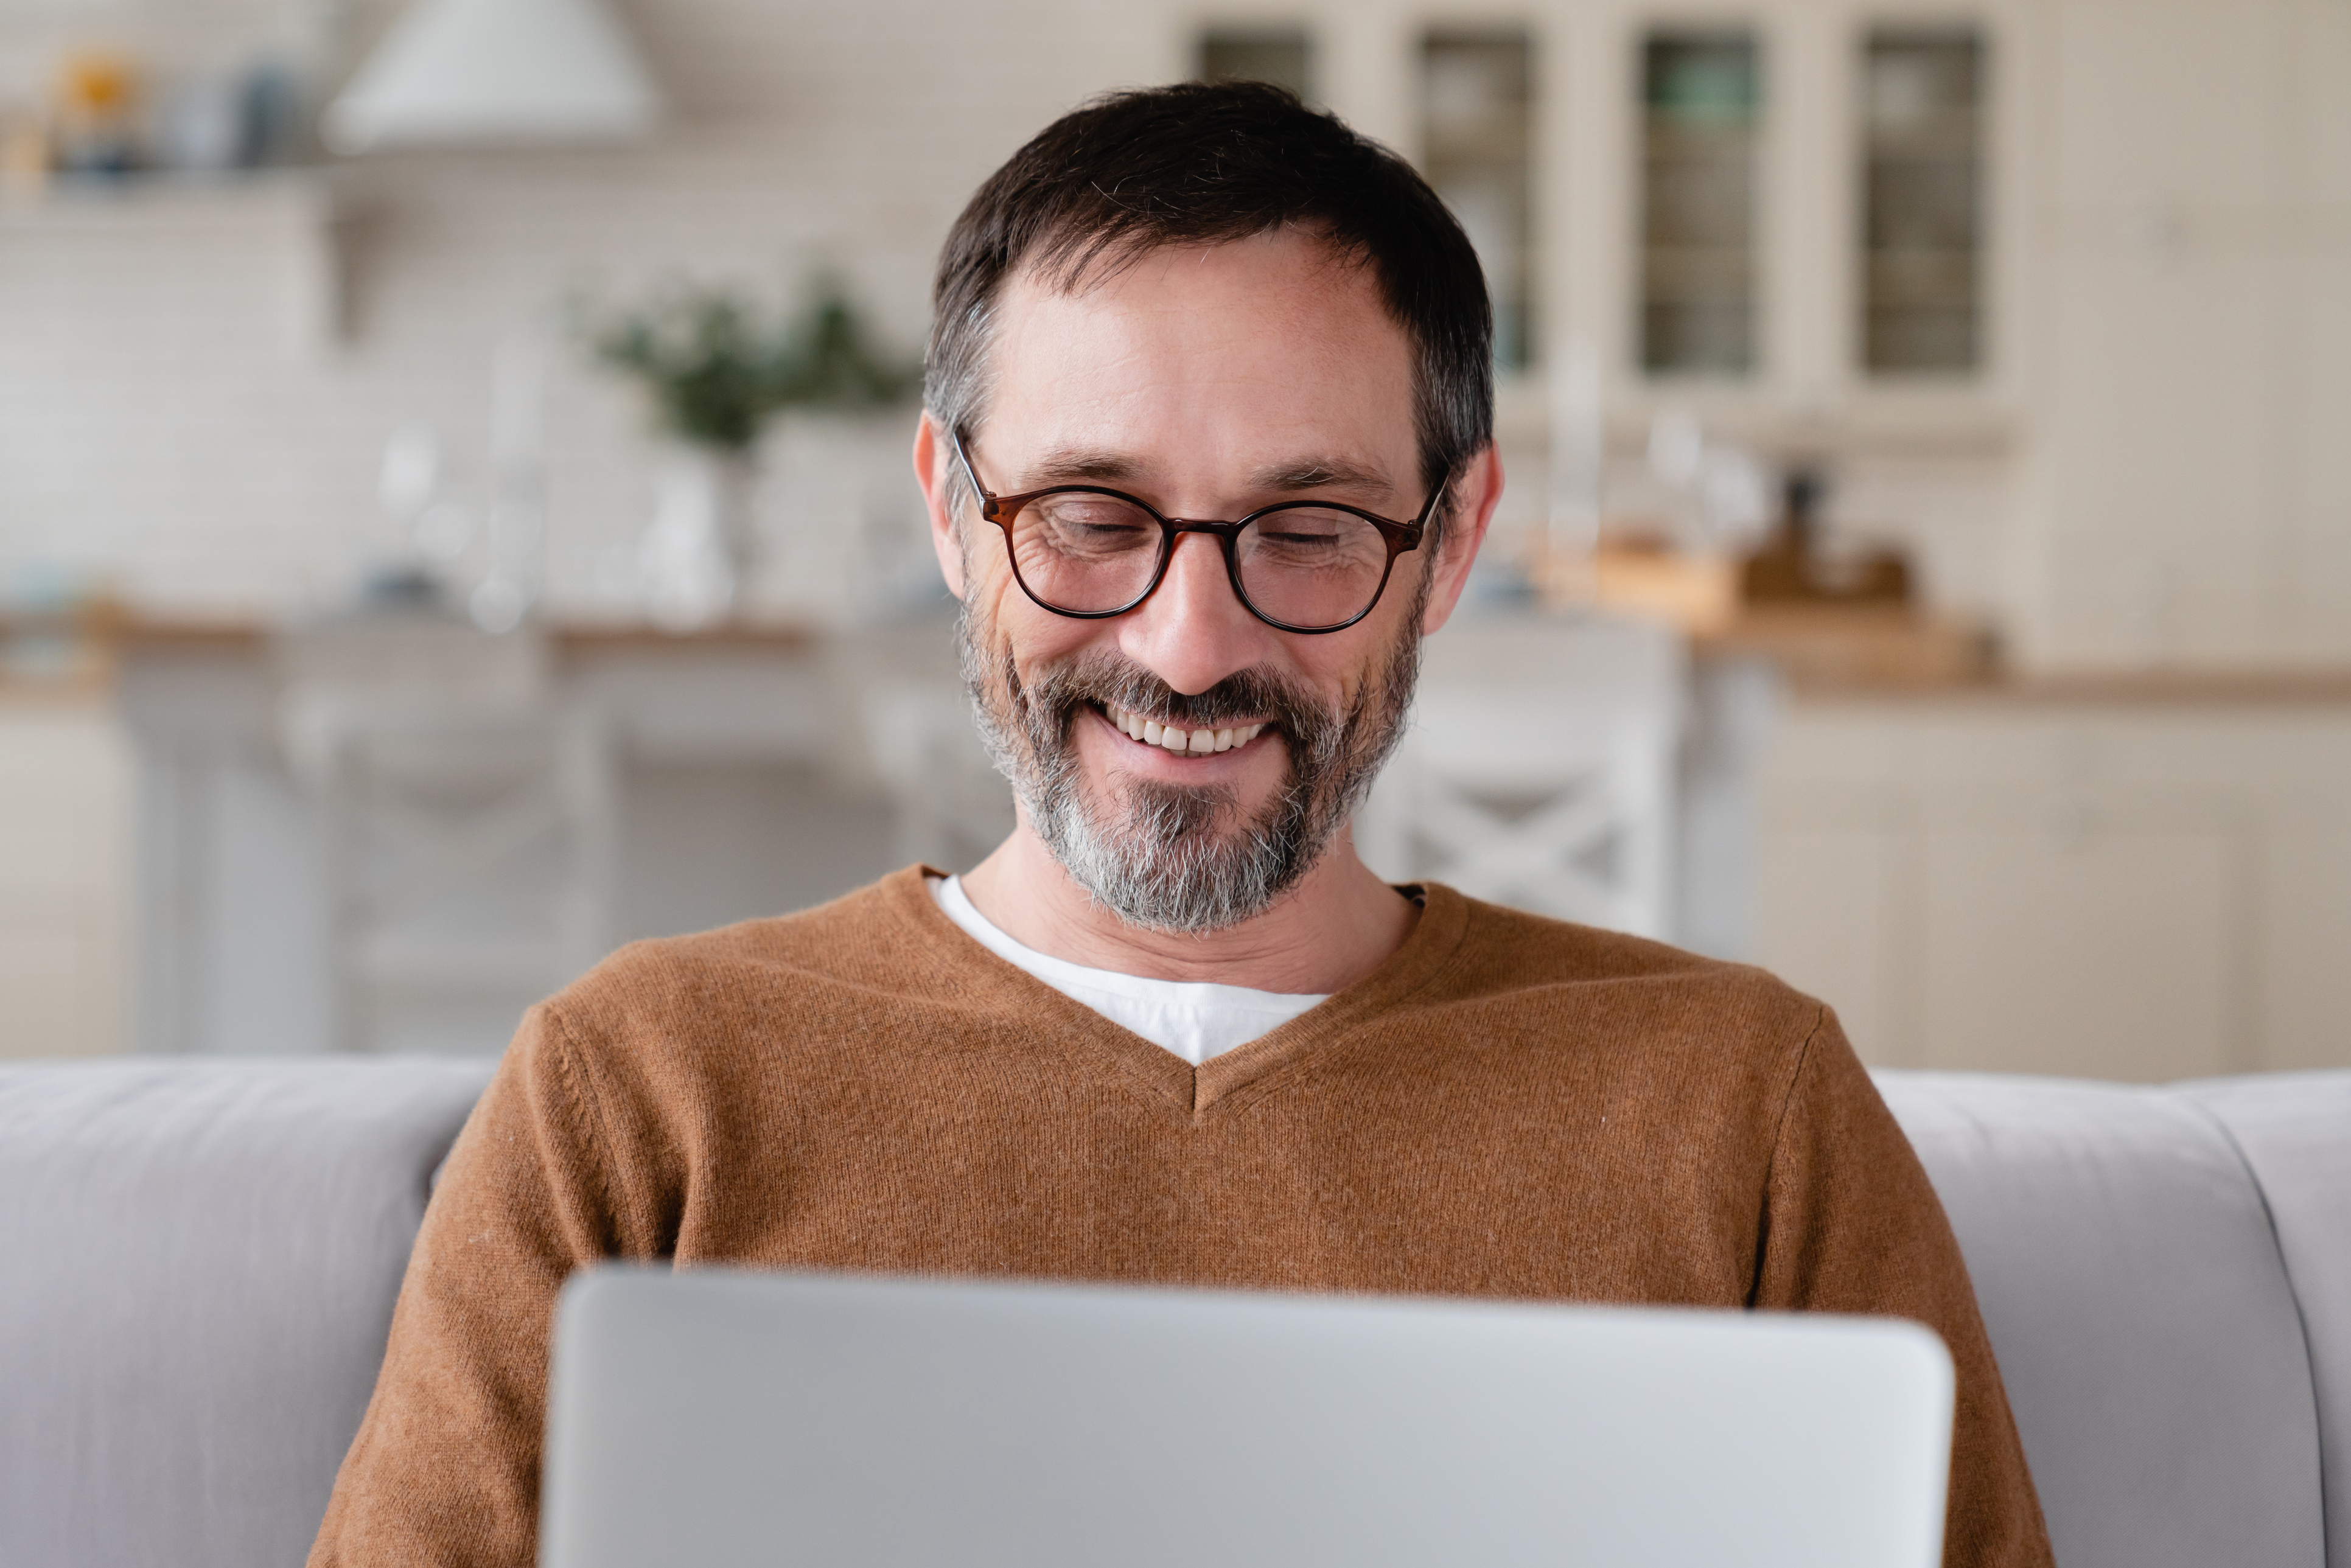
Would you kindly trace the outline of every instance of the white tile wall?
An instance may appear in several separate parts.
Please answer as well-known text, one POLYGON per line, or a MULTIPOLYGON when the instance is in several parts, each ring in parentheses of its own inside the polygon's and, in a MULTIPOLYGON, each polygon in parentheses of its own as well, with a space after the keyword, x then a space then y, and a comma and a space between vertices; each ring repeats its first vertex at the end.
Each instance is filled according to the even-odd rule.
MULTIPOLYGON (((671 0, 630 11, 647 56, 676 100, 674 124, 642 150, 389 158, 335 170, 349 329, 343 340, 288 352, 286 300, 302 265, 301 237, 262 203, 193 204, 179 220, 66 221, 52 208, 0 216, 0 580, 30 564, 84 567, 136 593, 232 604, 278 604, 338 586, 380 532, 372 490, 383 438, 398 424, 423 422, 441 433, 460 493, 483 486, 492 352, 506 335, 559 326, 569 297, 626 300, 669 278, 730 279, 781 298, 820 264, 849 275, 888 343, 911 355, 925 326, 928 272, 944 230, 978 180, 1046 119, 1094 90, 1172 74, 1153 32, 1125 9, 1048 2, 990 9, 897 2, 823 8, 727 0, 671 0)), ((599 559, 631 538, 652 504, 641 409, 564 342, 549 392, 551 596, 594 598, 599 559)), ((870 507, 904 518, 915 505, 897 434, 846 441, 870 507)), ((839 519, 802 516, 843 486, 831 478, 763 500, 774 527, 830 528, 839 519)), ((778 467, 810 467, 789 450, 778 467)))

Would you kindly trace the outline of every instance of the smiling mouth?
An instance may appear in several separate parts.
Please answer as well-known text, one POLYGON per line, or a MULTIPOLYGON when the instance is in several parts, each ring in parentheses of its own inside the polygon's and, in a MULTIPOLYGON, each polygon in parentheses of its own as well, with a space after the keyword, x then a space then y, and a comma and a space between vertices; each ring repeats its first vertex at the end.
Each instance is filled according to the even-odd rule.
POLYGON ((1227 751, 1248 744, 1268 727, 1265 722, 1219 728, 1206 727, 1187 729, 1104 704, 1101 710, 1115 728, 1142 744, 1157 747, 1176 754, 1206 755, 1227 751))

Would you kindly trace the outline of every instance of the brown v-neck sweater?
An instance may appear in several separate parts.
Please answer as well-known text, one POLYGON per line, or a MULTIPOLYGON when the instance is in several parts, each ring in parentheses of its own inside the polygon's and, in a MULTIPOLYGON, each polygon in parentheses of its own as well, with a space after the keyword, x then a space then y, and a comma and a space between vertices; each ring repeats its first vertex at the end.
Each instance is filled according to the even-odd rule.
POLYGON ((2047 1564, 2046 1533, 1959 1253, 1923 1172, 1824 1009, 1757 971, 1475 902, 1433 884, 1407 942, 1374 973, 1263 1038, 1195 1068, 996 958, 947 920, 912 868, 816 911, 626 949, 530 1015, 453 1152, 414 1249, 377 1390, 339 1479, 311 1564, 528 1564, 533 1561, 551 1306, 569 1272, 606 1257, 891 1271, 1899 1314, 1928 1323, 1950 1345, 1959 1376, 1947 1561, 1955 1567, 2047 1564))

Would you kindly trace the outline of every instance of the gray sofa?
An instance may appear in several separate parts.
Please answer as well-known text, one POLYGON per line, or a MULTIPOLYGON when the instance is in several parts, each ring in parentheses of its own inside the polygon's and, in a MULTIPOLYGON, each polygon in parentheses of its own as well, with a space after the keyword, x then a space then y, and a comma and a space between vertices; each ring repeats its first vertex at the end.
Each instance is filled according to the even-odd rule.
MULTIPOLYGON (((300 1563, 373 1380, 401 1272, 435 1167, 485 1082, 488 1065, 460 1061, 129 1061, 0 1068, 0 1563, 11 1568, 266 1568, 300 1563)), ((2351 1568, 2351 1072, 2219 1081, 2154 1089, 2019 1079, 1886 1073, 1881 1083, 1934 1177, 1965 1248, 2064 1568, 2351 1568)))

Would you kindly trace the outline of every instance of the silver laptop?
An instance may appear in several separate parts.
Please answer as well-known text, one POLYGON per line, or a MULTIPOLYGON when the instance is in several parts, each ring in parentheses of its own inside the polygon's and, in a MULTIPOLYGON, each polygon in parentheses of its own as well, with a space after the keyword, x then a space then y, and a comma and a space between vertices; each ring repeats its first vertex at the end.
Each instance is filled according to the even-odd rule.
POLYGON ((1931 1568, 1939 1559, 1954 1383, 1945 1349, 1926 1329, 1893 1321, 736 1272, 605 1269, 578 1278, 564 1291, 556 1335, 542 1525, 542 1568, 792 1565, 823 1568, 1409 1568, 1637 1564, 1644 1568, 1931 1568))

